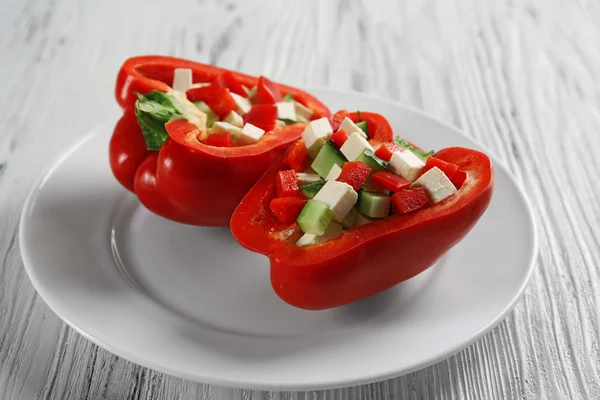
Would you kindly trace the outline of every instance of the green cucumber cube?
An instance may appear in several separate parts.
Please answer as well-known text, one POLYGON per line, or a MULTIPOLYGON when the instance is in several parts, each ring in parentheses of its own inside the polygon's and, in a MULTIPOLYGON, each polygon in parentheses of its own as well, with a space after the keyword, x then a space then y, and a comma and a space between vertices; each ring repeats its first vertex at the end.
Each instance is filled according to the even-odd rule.
POLYGON ((355 124, 369 137, 368 128, 368 126, 367 121, 362 121, 355 124))
POLYGON ((346 160, 342 154, 336 149, 335 149, 331 143, 327 141, 323 145, 314 160, 311 166, 321 177, 325 178, 329 173, 333 165, 336 164, 340 167, 342 167, 346 160))
POLYGON ((194 104, 199 110, 207 114, 207 128, 211 128, 214 123, 215 122, 219 121, 219 118, 217 114, 203 101, 198 101, 194 102, 194 104))
POLYGON ((289 94, 289 93, 285 95, 282 100, 285 102, 290 102, 295 101, 294 97, 292 97, 294 96, 293 95, 289 94))
POLYGON ((320 191, 323 186, 325 185, 326 181, 321 179, 322 180, 320 180, 303 185, 300 187, 300 191, 308 198, 310 199, 314 198, 316 194, 320 191))
POLYGON ((371 174, 383 170, 387 167, 388 163, 376 156, 373 150, 367 149, 360 156, 357 161, 359 161, 371 168, 371 174))
POLYGON ((302 232, 320 236, 324 234, 327 227, 333 219, 333 213, 326 204, 315 200, 310 199, 306 204, 298 217, 296 222, 302 232))
POLYGON ((361 191, 359 195, 358 206, 358 211, 367 216, 373 218, 386 218, 389 214, 391 203, 391 196, 380 193, 365 191, 361 191))

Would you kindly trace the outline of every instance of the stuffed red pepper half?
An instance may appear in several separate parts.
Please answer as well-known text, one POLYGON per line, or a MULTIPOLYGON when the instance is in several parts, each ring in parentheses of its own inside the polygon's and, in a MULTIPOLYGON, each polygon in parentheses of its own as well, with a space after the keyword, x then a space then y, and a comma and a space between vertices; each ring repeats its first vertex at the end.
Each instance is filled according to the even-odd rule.
POLYGON ((299 308, 317 310, 340 306, 387 289, 424 271, 467 234, 487 208, 493 192, 493 168, 490 159, 481 152, 464 148, 446 148, 436 153, 424 151, 403 139, 394 139, 391 127, 383 116, 373 113, 340 111, 330 119, 322 118, 309 123, 299 140, 267 171, 240 203, 231 220, 231 228, 234 236, 244 247, 269 256, 271 282, 275 291, 284 301, 299 308))
POLYGON ((329 116, 329 110, 318 100, 309 94, 298 89, 274 83, 264 77, 258 78, 212 66, 175 58, 158 56, 142 56, 127 59, 119 71, 116 87, 116 98, 124 113, 115 128, 110 144, 110 164, 114 175, 123 186, 136 194, 141 202, 151 211, 168 219, 189 224, 211 226, 227 225, 236 206, 250 188, 287 147, 298 139, 309 121, 329 116))

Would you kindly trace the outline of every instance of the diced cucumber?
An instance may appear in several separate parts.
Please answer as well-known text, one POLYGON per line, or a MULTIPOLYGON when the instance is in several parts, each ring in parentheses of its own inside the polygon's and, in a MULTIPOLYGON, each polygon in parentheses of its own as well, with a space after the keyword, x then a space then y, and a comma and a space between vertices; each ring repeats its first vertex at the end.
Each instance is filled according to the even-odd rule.
POLYGON ((333 219, 333 213, 325 203, 309 199, 298 217, 296 222, 302 232, 320 236, 324 234, 327 227, 333 219))
POLYGON ((389 214, 391 203, 391 197, 384 194, 366 191, 361 191, 359 195, 358 208, 359 212, 371 218, 386 218, 389 214))
POLYGON ((321 149, 315 158, 311 166, 321 177, 325 178, 329 173, 333 165, 336 164, 341 168, 346 160, 343 155, 336 149, 335 149, 331 143, 327 141, 322 145, 321 149))
POLYGON ((369 138, 368 127, 367 121, 361 121, 356 123, 356 124, 369 138))
POLYGON ((195 101, 197 102, 193 102, 196 107, 207 115, 207 128, 211 128, 214 123, 214 122, 219 121, 219 118, 217 114, 203 101, 195 101))
POLYGON ((294 97, 290 94, 289 93, 287 94, 283 97, 283 101, 287 102, 291 102, 295 101, 294 97))
POLYGON ((319 175, 312 173, 296 173, 297 182, 300 186, 315 182, 322 180, 322 179, 319 175))
POLYGON ((325 185, 326 181, 322 179, 320 179, 320 180, 303 185, 300 188, 301 192, 307 197, 311 199, 314 198, 317 193, 321 190, 321 188, 325 185))
POLYGON ((371 168, 371 174, 383 170, 387 167, 388 163, 376 156, 374 152, 370 149, 366 149, 360 156, 357 161, 359 161, 371 168))
POLYGON ((359 214, 356 208, 352 208, 345 218, 341 223, 344 229, 349 229, 356 225, 357 219, 359 214))

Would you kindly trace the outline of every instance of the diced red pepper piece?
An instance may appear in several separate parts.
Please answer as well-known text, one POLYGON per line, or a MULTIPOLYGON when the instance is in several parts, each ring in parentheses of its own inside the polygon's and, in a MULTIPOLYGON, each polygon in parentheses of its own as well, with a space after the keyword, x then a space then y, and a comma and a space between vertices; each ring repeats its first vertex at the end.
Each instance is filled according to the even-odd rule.
POLYGON ((450 163, 434 157, 428 157, 425 166, 422 170, 422 174, 423 173, 437 166, 450 180, 455 175, 458 170, 458 166, 454 164, 450 163))
POLYGON ((245 116, 245 122, 249 123, 262 129, 268 132, 274 129, 276 124, 277 114, 277 110, 276 106, 272 105, 264 104, 258 104, 253 106, 250 110, 245 116))
POLYGON ((187 96, 190 101, 204 101, 221 119, 226 117, 230 112, 236 109, 236 104, 228 89, 215 86, 202 86, 204 87, 192 88, 186 92, 187 96))
POLYGON ((278 87, 274 83, 263 76, 261 76, 258 81, 257 86, 256 99, 257 103, 262 104, 274 104, 282 100, 282 95, 278 87))
POLYGON ((296 197, 287 197, 275 198, 271 200, 270 205, 271 210, 278 220, 283 223, 290 223, 296 220, 309 199, 297 196, 296 197))
POLYGON ((219 75, 211 81, 211 85, 218 87, 227 88, 232 92, 244 97, 247 97, 247 94, 243 87, 241 83, 239 83, 233 74, 228 71, 226 71, 219 75))
POLYGON ((392 206, 394 213, 403 214, 417 210, 425 206, 430 201, 424 188, 420 187, 414 189, 398 191, 392 195, 392 206))
POLYGON ((392 143, 384 143, 376 150, 375 155, 381 159, 387 162, 389 162, 392 156, 393 152, 398 151, 402 151, 403 149, 402 147, 396 144, 392 143))
POLYGON ((338 148, 341 148, 344 143, 348 140, 349 136, 343 129, 340 129, 333 133, 330 139, 330 140, 338 146, 338 148))
POLYGON ((219 132, 208 135, 205 141, 205 144, 218 147, 233 147, 233 140, 232 136, 230 132, 219 132))
POLYGON ((342 171, 336 181, 344 182, 352 186, 355 191, 358 191, 368 178, 371 171, 371 168, 361 162, 347 162, 343 164, 342 171))
POLYGON ((297 182, 296 172, 292 168, 291 170, 279 171, 277 175, 276 181, 277 195, 279 197, 287 197, 294 196, 299 194, 299 188, 297 182))
POLYGON ((330 117, 330 124, 334 132, 338 130, 341 124, 345 118, 349 115, 348 111, 344 110, 340 110, 330 117))
POLYGON ((302 172, 306 170, 310 165, 310 161, 308 157, 307 150, 305 145, 295 145, 290 152, 288 152, 284 160, 284 164, 291 168, 297 172, 302 172))
POLYGON ((372 177, 373 182, 392 192, 398 192, 407 188, 410 186, 411 182, 400 176, 384 170, 385 171, 380 171, 373 174, 372 177))
POLYGON ((467 177, 467 175, 464 171, 458 170, 457 170, 455 174, 450 178, 451 181, 457 189, 461 187, 465 181, 467 177))

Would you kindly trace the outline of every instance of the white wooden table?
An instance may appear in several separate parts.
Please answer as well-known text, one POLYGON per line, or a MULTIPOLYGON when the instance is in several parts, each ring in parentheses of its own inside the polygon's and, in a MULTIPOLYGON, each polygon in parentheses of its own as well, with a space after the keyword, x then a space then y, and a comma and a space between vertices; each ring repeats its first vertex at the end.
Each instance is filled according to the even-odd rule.
POLYGON ((532 1, 425 0, 405 2, 343 1, 143 1, 2 0, 0 20, 0 399, 50 398, 55 399, 307 399, 413 399, 436 398, 493 399, 533 398, 554 399, 600 399, 600 182, 600 2, 532 1), (27 191, 48 162, 91 127, 119 113, 113 95, 114 77, 123 60, 130 55, 151 53, 180 56, 269 77, 296 85, 321 85, 373 93, 411 104, 461 127, 493 151, 506 163, 530 195, 539 225, 541 251, 531 285, 517 307, 498 328, 464 351, 427 369, 392 380, 359 387, 324 392, 272 393, 213 387, 171 377, 132 364, 93 345, 62 323, 36 294, 23 269, 16 236, 20 211, 27 191))

